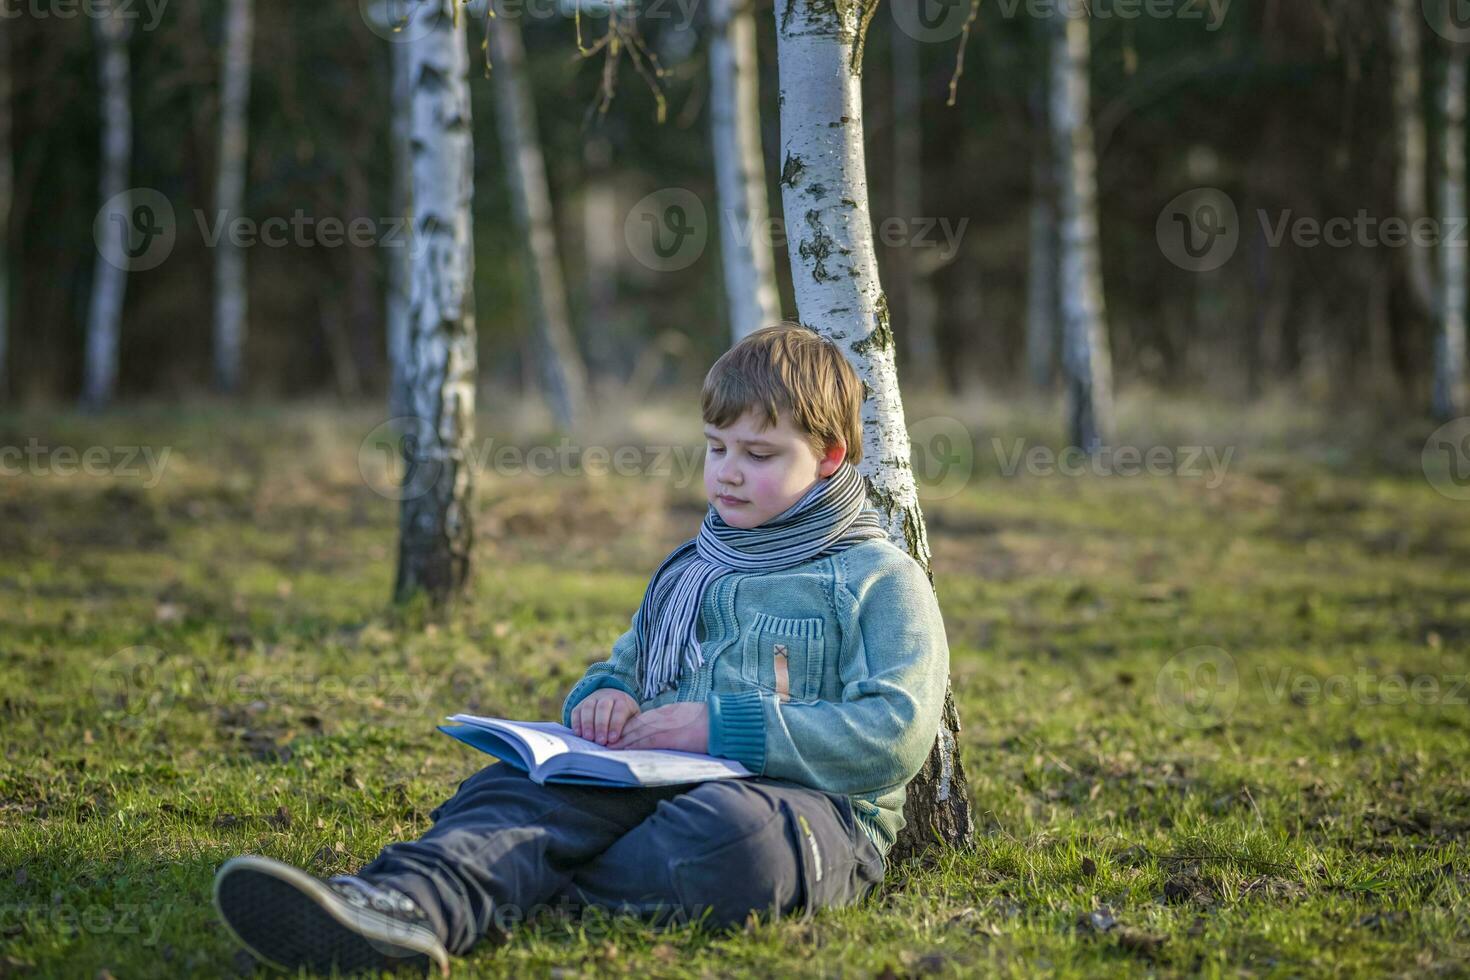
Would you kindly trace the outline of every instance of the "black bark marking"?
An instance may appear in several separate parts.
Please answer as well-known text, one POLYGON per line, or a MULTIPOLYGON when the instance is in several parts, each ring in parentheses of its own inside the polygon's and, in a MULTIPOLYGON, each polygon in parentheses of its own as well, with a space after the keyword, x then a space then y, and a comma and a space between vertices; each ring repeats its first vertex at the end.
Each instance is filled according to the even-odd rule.
POLYGON ((800 175, 805 169, 805 164, 801 158, 788 152, 783 165, 781 176, 778 182, 780 186, 788 186, 794 189, 800 181, 800 175))

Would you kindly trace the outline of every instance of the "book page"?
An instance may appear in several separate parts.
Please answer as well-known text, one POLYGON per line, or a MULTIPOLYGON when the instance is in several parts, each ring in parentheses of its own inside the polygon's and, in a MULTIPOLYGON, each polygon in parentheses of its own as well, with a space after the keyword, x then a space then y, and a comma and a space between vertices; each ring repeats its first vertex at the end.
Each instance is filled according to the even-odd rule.
POLYGON ((737 761, 703 754, 661 749, 629 750, 610 748, 577 736, 569 729, 556 722, 509 721, 457 713, 450 720, 494 731, 525 746, 529 767, 549 774, 564 773, 596 777, 646 786, 655 786, 753 775, 737 761))

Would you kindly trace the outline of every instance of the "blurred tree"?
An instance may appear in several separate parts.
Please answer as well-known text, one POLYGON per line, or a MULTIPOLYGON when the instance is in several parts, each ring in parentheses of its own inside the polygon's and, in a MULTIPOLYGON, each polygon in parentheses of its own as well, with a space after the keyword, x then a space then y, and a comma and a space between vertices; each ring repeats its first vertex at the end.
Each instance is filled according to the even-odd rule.
POLYGON ((493 67, 489 71, 495 86, 497 130, 516 223, 523 235, 526 276, 530 294, 531 336, 544 396, 562 432, 575 432, 582 418, 587 387, 586 370, 572 334, 545 161, 536 124, 534 105, 524 79, 526 59, 519 14, 486 18, 486 38, 493 67))
MULTIPOLYGON (((248 156, 247 123, 252 62, 253 0, 227 0, 220 93, 219 142, 215 201, 218 215, 228 222, 242 217, 248 156)), ((214 362, 216 387, 225 393, 238 391, 243 377, 243 352, 248 313, 248 288, 244 250, 227 233, 215 244, 214 362)))
POLYGON ((414 29, 405 43, 410 51, 413 239, 410 331, 406 374, 412 424, 401 436, 405 458, 395 599, 401 603, 422 592, 436 606, 455 598, 468 582, 473 541, 474 474, 470 456, 473 439, 477 364, 473 284, 473 134, 470 111, 466 17, 457 0, 417 0, 414 29))
MULTIPOLYGON (((1423 0, 1393 0, 1387 17, 1391 44, 1397 159, 1396 205, 1401 218, 1411 225, 1427 216, 1427 166, 1426 129, 1422 99, 1421 25, 1423 20, 1423 0)), ((1433 314, 1432 252, 1418 243, 1418 236, 1411 236, 1403 252, 1406 277, 1412 300, 1420 316, 1427 319, 1433 314)))
MULTIPOLYGON (((1440 271, 1439 322, 1435 348, 1432 408, 1435 417, 1444 422, 1466 413, 1466 308, 1467 296, 1466 215, 1466 107, 1467 55, 1465 45, 1451 39, 1446 45, 1446 65, 1442 81, 1441 104, 1443 117, 1440 210, 1440 271)), ((1446 24, 1445 37, 1455 37, 1456 26, 1451 19, 1454 0, 1445 0, 1441 5, 1446 24)))
POLYGON ((890 25, 891 87, 892 105, 889 112, 892 123, 891 217, 900 220, 907 231, 898 247, 889 250, 889 279, 890 317, 898 326, 897 335, 903 339, 909 360, 905 374, 915 383, 927 389, 944 381, 940 373, 936 317, 937 306, 932 277, 936 267, 937 249, 917 249, 914 239, 931 214, 924 201, 923 144, 923 68, 920 42, 895 22, 890 25))
POLYGON ((1065 4, 1049 18, 1052 32, 1050 114, 1060 201, 1060 303, 1062 327, 1062 359, 1067 388, 1068 433, 1072 443, 1092 453, 1111 439, 1112 381, 1099 249, 1096 164, 1091 114, 1091 11, 1084 6, 1070 11, 1065 4))
POLYGON ((755 20, 748 0, 711 0, 709 19, 710 118, 714 164, 718 188, 721 253, 732 340, 737 341, 760 327, 780 321, 782 315, 775 277, 767 195, 766 173, 760 135, 759 92, 755 20))
MULTIPOLYGON (((863 139, 862 58, 866 33, 879 1, 790 0, 776 5, 783 167, 780 181, 788 231, 788 252, 801 322, 836 343, 848 356, 864 385, 862 471, 871 503, 884 515, 892 540, 915 558, 932 578, 931 557, 911 462, 911 450, 896 372, 894 339, 878 272, 871 223, 863 139)), ((955 845, 969 840, 973 832, 966 781, 954 738, 960 723, 948 688, 943 719, 928 761, 909 787, 904 811, 907 823, 893 849, 894 861, 923 850, 936 840, 955 845)))
POLYGON ((130 252, 135 218, 128 193, 132 136, 128 42, 132 33, 132 20, 111 0, 98 0, 97 15, 92 22, 97 47, 102 127, 100 197, 105 214, 99 214, 100 233, 119 245, 116 250, 99 249, 94 260, 94 272, 87 327, 83 405, 97 410, 112 401, 118 370, 118 340, 127 281, 126 258, 130 252))
MULTIPOLYGON (((1029 97, 1031 132, 1031 192, 1029 210, 1025 348, 1028 377, 1032 386, 1041 392, 1050 392, 1054 384, 1060 297, 1057 285, 1059 267, 1056 202, 1056 180, 1059 171, 1051 144, 1048 99, 1047 72, 1038 72, 1032 82, 1029 97)), ((1035 22, 1042 50, 1049 51, 1049 25, 1044 19, 1035 22)))
POLYGON ((0 404, 9 398, 7 355, 10 319, 9 315, 10 305, 10 255, 9 244, 11 208, 13 193, 13 155, 11 141, 13 115, 11 50, 13 31, 0 32, 0 404))

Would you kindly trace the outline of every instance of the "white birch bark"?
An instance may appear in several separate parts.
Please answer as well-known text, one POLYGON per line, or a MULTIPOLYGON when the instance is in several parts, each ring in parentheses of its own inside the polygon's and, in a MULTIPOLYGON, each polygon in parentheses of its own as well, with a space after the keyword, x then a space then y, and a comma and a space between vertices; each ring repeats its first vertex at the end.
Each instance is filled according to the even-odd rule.
POLYGON ((782 318, 775 278, 764 161, 760 135, 759 90, 755 21, 747 0, 711 0, 709 45, 711 133, 720 209, 721 254, 733 342, 782 318))
POLYGON ((1441 95, 1443 117, 1442 178, 1440 200, 1440 243, 1439 322, 1435 345, 1432 409, 1435 417, 1445 422, 1467 412, 1466 359, 1467 247, 1464 233, 1466 217, 1466 157, 1465 140, 1467 57, 1463 47, 1451 43, 1447 48, 1447 61, 1441 95))
POLYGON ((468 580, 473 539, 474 478, 471 455, 474 432, 476 341, 473 289, 474 262, 472 225, 473 151, 469 86, 466 15, 456 0, 418 0, 431 8, 410 41, 412 189, 415 246, 412 257, 411 311, 406 382, 414 424, 404 437, 405 467, 395 599, 400 602, 422 592, 437 606, 455 597, 468 580))
POLYGON ((11 32, 0 32, 0 404, 9 399, 8 370, 8 357, 10 286, 9 226, 14 190, 13 152, 12 148, 13 84, 11 53, 12 41, 11 32))
POLYGON ((525 258, 534 346, 544 395, 556 421, 563 431, 575 431, 583 414, 586 388, 586 371, 571 330, 563 275, 557 250, 553 211, 531 94, 524 81, 525 59, 519 17, 502 16, 491 19, 487 26, 496 104, 497 126, 515 218, 525 239, 525 258))
MULTIPOLYGON (((220 104, 219 151, 216 192, 216 210, 232 221, 242 216, 248 154, 248 117, 253 31, 253 0, 227 0, 220 104)), ((248 312, 248 295, 245 252, 229 235, 223 235, 215 247, 214 371, 216 388, 225 392, 237 392, 243 381, 243 352, 248 312)))
POLYGON ((1068 431, 1072 443, 1091 453, 1111 438, 1112 386, 1099 250, 1096 163, 1090 114, 1090 15, 1086 6, 1052 15, 1051 121, 1057 162, 1060 217, 1060 305, 1062 328, 1062 362, 1067 388, 1068 431))
MULTIPOLYGON (((102 125, 100 195, 102 203, 113 202, 115 213, 131 218, 126 199, 113 200, 127 191, 132 134, 129 94, 129 67, 128 40, 131 34, 131 21, 121 15, 111 0, 98 0, 98 13, 92 23, 99 61, 100 113, 102 125)), ((95 262, 86 333, 82 403, 92 409, 104 407, 114 396, 118 366, 118 343, 127 272, 99 253, 95 262)), ((121 233, 122 229, 109 229, 107 233, 121 233)))
MULTIPOLYGON (((858 464, 867 484, 869 501, 885 518, 891 539, 932 574, 928 540, 918 500, 903 408, 895 370, 894 345, 885 298, 879 280, 870 217, 864 151, 861 82, 863 42, 878 0, 778 0, 776 6, 783 166, 781 182, 791 268, 801 323, 833 341, 846 355, 866 387, 862 408, 863 460, 858 464)), ((973 830, 963 772, 953 738, 960 724, 948 690, 943 721, 926 766, 909 785, 905 813, 908 823, 895 846, 894 860, 927 847, 936 835, 950 844, 968 840, 973 830)))
MULTIPOLYGON (((1388 14, 1390 42, 1393 54, 1393 83, 1398 173, 1396 187, 1398 216, 1411 225, 1427 215, 1427 149, 1426 126, 1422 104, 1421 21, 1423 16, 1421 0, 1393 0, 1388 14)), ((1427 317, 1433 313, 1432 251, 1412 238, 1404 250, 1412 299, 1421 314, 1427 317)))

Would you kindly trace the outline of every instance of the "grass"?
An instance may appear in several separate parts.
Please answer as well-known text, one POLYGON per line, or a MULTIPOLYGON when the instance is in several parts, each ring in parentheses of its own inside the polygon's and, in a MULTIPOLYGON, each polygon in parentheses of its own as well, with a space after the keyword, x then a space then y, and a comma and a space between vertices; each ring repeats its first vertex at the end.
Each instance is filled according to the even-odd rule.
MULTIPOLYGON (((976 453, 926 437, 963 475, 932 479, 925 505, 977 826, 974 846, 899 867, 863 905, 723 935, 548 917, 521 928, 506 949, 481 948, 456 964, 456 976, 923 975, 1470 975, 1470 504, 1437 494, 1418 467, 1426 426, 1365 430, 1350 420, 1235 415, 1141 402, 1123 407, 1120 425, 1139 445, 1235 447, 1225 477, 1005 475, 992 437, 1057 442, 1047 423, 1016 408, 968 403, 916 406, 911 415, 969 427, 976 453)), ((698 478, 482 473, 473 597, 443 620, 388 605, 396 543, 396 505, 372 489, 385 476, 357 452, 373 413, 314 406, 201 406, 191 412, 145 407, 103 416, 0 416, 0 446, 109 447, 146 444, 171 453, 152 487, 145 472, 67 475, 47 463, 0 485, 0 976, 231 976, 252 971, 208 905, 213 869, 234 853, 266 853, 325 875, 359 868, 386 843, 425 832, 429 811, 485 760, 433 729, 454 710, 554 718, 566 690, 624 628, 650 572, 703 514, 698 478)), ((620 417, 588 441, 696 446, 698 422, 648 410, 620 417)), ((535 440, 535 418, 495 439, 535 440)))

